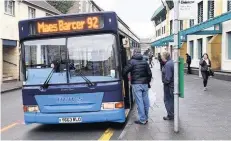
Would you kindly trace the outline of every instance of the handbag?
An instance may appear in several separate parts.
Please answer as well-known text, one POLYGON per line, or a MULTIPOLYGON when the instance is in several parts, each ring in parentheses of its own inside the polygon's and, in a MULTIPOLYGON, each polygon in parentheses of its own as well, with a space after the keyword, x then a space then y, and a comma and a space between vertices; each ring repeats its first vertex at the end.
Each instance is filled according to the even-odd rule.
POLYGON ((210 69, 209 70, 209 76, 214 76, 214 72, 210 69))

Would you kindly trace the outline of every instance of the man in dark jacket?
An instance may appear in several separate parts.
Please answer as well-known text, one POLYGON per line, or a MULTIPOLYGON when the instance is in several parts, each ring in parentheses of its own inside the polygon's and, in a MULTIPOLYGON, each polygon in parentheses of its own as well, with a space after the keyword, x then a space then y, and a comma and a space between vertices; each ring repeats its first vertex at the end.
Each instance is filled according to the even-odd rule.
POLYGON ((162 59, 165 64, 163 67, 162 72, 162 80, 164 87, 164 101, 167 112, 167 116, 162 118, 165 120, 170 120, 174 119, 174 87, 174 64, 172 59, 171 58, 169 53, 168 52, 164 52, 162 56, 162 59))
POLYGON ((186 58, 187 56, 186 62, 188 66, 188 72, 186 73, 191 74, 191 66, 190 68, 191 62, 191 57, 187 52, 186 54, 186 58))
POLYGON ((144 60, 142 55, 141 54, 139 49, 135 49, 132 57, 127 66, 126 65, 123 72, 123 76, 126 77, 129 72, 131 72, 131 76, 132 92, 134 94, 136 103, 138 108, 137 107, 139 118, 140 119, 134 122, 137 124, 146 124, 148 121, 149 106, 150 106, 149 102, 148 91, 148 85, 150 82, 152 77, 152 73, 149 66, 147 61, 144 60))

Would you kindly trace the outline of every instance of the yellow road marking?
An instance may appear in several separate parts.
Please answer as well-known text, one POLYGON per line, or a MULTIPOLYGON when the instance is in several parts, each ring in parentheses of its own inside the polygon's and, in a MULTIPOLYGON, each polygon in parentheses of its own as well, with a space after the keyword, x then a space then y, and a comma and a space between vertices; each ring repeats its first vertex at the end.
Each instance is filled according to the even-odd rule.
POLYGON ((109 127, 99 139, 98 141, 106 141, 110 140, 110 139, 114 133, 114 130, 110 128, 109 127))
POLYGON ((7 126, 6 126, 1 129, 1 132, 3 132, 19 124, 20 123, 16 122, 11 124, 7 126))

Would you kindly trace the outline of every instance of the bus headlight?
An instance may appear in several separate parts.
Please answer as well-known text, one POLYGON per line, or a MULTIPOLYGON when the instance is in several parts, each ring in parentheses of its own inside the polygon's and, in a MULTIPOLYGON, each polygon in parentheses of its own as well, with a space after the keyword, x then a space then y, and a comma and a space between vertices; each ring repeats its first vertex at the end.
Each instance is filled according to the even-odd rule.
POLYGON ((39 107, 36 105, 29 105, 25 106, 26 105, 23 106, 24 112, 40 112, 39 107))
POLYGON ((107 103, 102 103, 101 110, 110 110, 124 108, 124 103, 122 102, 109 102, 107 103))

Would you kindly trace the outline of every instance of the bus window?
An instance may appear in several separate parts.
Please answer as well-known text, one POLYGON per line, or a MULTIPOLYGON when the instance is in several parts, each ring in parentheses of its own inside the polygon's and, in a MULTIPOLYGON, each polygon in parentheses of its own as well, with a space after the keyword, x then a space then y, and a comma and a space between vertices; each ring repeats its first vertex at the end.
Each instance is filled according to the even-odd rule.
MULTIPOLYGON (((54 73, 65 74, 66 66, 65 60, 66 56, 66 45, 65 47, 66 40, 65 38, 62 38, 58 39, 51 39, 37 40, 25 41, 23 44, 25 48, 25 54, 24 58, 25 58, 24 62, 25 62, 24 66, 26 67, 26 75, 29 83, 32 84, 39 84, 44 82, 51 71, 53 69, 55 70, 54 73)), ((58 82, 62 83, 66 83, 66 79, 64 76, 66 75, 63 75, 61 79, 56 76, 53 77, 59 79, 59 81, 54 80, 52 81, 51 79, 51 83, 55 83, 58 82)))
POLYGON ((116 53, 114 48, 116 48, 115 41, 116 39, 114 35, 108 34, 102 34, 100 35, 94 35, 84 36, 72 37, 68 38, 67 46, 68 48, 69 57, 70 61, 72 61, 76 69, 76 71, 72 71, 70 77, 70 82, 74 82, 81 81, 78 72, 81 72, 80 71, 92 81, 110 81, 116 78, 118 78, 118 71, 116 65, 116 53))

